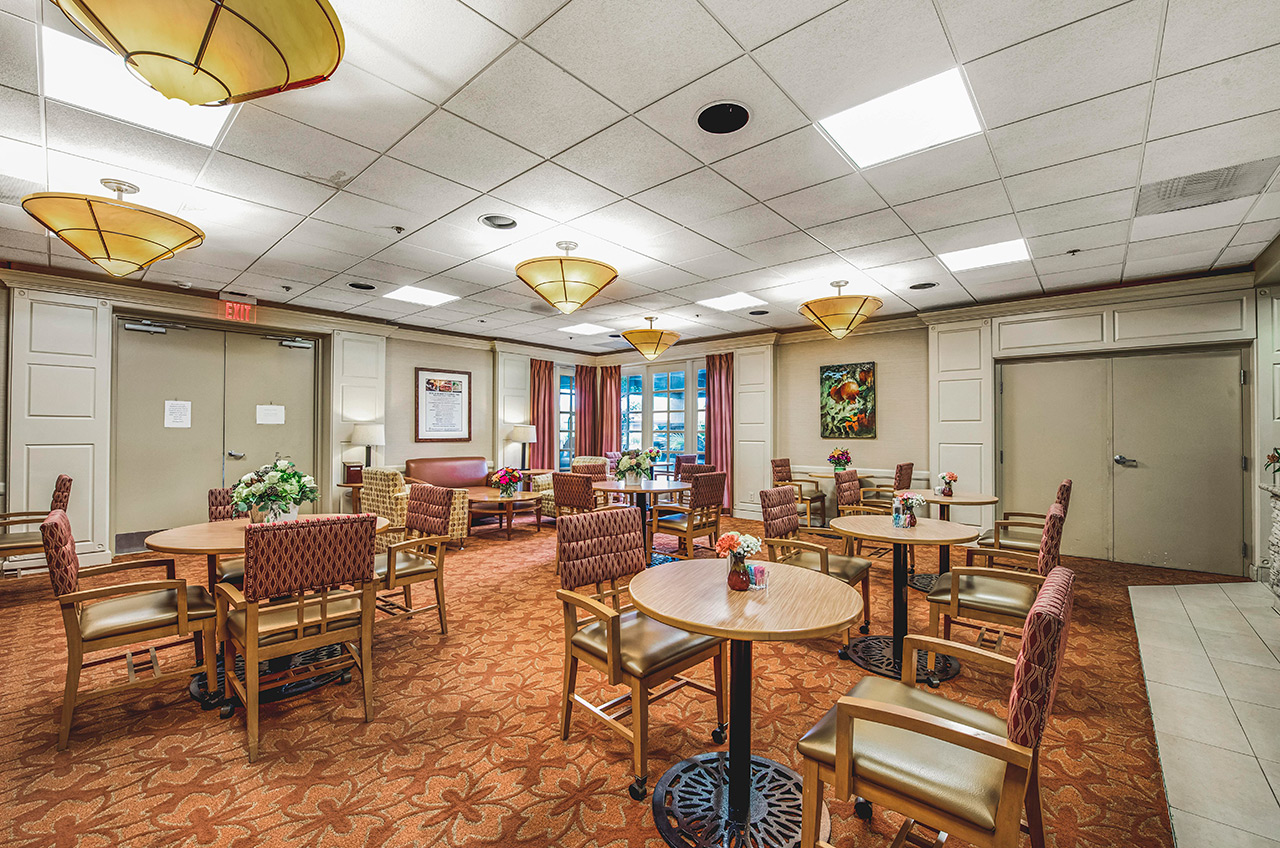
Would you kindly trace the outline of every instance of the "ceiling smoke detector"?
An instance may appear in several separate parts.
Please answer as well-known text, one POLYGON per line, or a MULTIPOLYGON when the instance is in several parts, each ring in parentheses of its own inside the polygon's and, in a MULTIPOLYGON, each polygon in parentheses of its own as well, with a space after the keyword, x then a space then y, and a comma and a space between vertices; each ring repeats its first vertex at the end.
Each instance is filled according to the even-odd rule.
POLYGON ((697 119, 698 126, 704 131, 713 134, 727 134, 735 132, 743 128, 750 121, 750 114, 747 108, 742 104, 730 101, 721 101, 707 106, 700 110, 697 119))

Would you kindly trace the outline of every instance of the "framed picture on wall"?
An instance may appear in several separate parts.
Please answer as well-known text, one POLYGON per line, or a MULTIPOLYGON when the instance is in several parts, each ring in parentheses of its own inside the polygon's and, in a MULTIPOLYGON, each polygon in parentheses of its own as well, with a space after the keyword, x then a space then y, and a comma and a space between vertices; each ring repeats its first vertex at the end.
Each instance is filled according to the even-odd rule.
POLYGON ((876 439, 876 406, 875 361, 849 364, 820 366, 819 406, 820 437, 834 439, 876 439))
POLYGON ((471 440, 471 399, 472 385, 470 372, 422 368, 415 368, 415 442, 455 442, 471 440))

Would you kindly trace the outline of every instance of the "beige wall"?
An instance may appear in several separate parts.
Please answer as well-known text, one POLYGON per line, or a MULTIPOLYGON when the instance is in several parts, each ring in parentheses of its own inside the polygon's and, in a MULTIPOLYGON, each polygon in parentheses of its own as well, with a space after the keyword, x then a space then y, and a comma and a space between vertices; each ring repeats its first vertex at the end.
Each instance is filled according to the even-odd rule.
POLYGON ((387 465, 398 468, 409 458, 436 456, 482 456, 493 460, 493 428, 494 424, 493 395, 493 351, 395 339, 387 340, 386 406, 385 424, 387 443, 383 456, 387 465), (414 370, 417 366, 470 372, 472 383, 472 439, 468 442, 435 442, 419 443, 414 441, 414 370))
POLYGON ((840 445, 849 448, 857 469, 892 469, 898 462, 914 462, 918 473, 928 472, 928 332, 922 329, 859 335, 840 341, 830 340, 776 345, 775 419, 775 455, 790 458, 793 466, 824 467, 830 450, 840 445), (819 437, 818 416, 819 366, 867 361, 876 361, 877 405, 877 437, 873 439, 823 439, 819 437))

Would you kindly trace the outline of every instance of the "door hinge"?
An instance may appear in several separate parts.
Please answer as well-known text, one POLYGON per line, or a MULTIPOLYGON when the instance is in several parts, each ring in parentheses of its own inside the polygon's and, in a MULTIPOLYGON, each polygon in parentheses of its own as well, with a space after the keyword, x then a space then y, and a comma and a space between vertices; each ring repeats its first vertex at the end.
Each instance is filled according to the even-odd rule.
POLYGON ((1243 369, 1240 372, 1240 381, 1241 385, 1247 385, 1247 371, 1243 369))
POLYGON ((999 394, 1003 395, 1003 381, 1001 380, 999 384, 999 394))
POLYGON ((999 450, 999 461, 1002 465, 1003 463, 1003 450, 999 450))
POLYGON ((1248 471, 1248 460, 1247 456, 1241 456, 1241 467, 1242 471, 1248 471))
POLYGON ((1249 553, 1249 547, 1247 542, 1243 542, 1241 550, 1243 558, 1248 559, 1249 553))

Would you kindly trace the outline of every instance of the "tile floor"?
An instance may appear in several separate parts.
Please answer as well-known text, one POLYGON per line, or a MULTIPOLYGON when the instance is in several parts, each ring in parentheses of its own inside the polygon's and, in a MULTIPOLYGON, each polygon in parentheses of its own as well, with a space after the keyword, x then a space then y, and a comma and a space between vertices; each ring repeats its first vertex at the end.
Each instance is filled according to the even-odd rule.
POLYGON ((1216 585, 1131 587, 1130 594, 1177 848, 1280 848, 1280 681, 1280 614, 1272 608, 1273 596, 1258 582, 1216 585))

